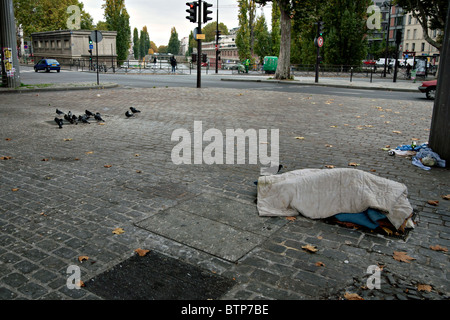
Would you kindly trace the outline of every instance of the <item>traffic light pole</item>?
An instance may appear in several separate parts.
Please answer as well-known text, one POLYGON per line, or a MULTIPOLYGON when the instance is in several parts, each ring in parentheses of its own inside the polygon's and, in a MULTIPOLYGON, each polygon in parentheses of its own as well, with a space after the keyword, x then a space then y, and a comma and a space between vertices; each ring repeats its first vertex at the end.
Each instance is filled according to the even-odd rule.
POLYGON ((216 30, 216 57, 215 72, 217 75, 218 71, 218 66, 219 48, 219 14, 219 10, 218 6, 219 0, 217 0, 217 13, 216 30))
MULTIPOLYGON (((201 39, 197 39, 197 88, 201 88, 201 62, 202 52, 201 43, 201 39)), ((201 29, 202 7, 202 0, 198 0, 198 32, 201 33, 201 29)))

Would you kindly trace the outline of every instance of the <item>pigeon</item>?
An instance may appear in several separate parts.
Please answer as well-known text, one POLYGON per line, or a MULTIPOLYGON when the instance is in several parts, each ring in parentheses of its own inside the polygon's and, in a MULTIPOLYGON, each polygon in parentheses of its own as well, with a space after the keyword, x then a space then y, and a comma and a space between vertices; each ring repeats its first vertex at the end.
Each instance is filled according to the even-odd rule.
POLYGON ((130 109, 132 112, 133 113, 140 113, 141 111, 134 108, 135 107, 130 107, 130 109))
POLYGON ((81 116, 81 115, 78 117, 78 121, 85 123, 86 123, 90 124, 89 123, 87 119, 87 116, 85 115, 81 116))
POLYGON ((74 120, 73 120, 72 116, 70 116, 67 114, 65 114, 64 117, 64 119, 68 121, 69 123, 74 124, 74 120))
POLYGON ((100 113, 97 112, 94 116, 94 118, 98 121, 104 122, 104 121, 101 116, 100 113))
POLYGON ((66 114, 64 112, 58 109, 56 109, 56 113, 59 115, 61 115, 66 114))
POLYGON ((93 116, 94 114, 88 110, 85 110, 85 114, 89 116, 93 116))
POLYGON ((125 114, 127 118, 128 116, 128 118, 134 116, 134 114, 133 113, 129 113, 131 112, 127 110, 125 114))
POLYGON ((63 119, 62 119, 55 117, 54 121, 58 124, 59 128, 61 129, 63 125, 63 119))

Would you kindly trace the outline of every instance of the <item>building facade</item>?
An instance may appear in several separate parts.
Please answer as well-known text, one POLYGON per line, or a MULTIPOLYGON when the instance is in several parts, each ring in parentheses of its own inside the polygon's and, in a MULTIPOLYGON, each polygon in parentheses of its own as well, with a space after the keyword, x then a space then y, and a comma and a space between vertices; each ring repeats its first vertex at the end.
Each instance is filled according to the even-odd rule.
MULTIPOLYGON (((92 32, 91 30, 59 30, 57 31, 39 32, 31 34, 32 42, 32 50, 34 58, 36 62, 43 58, 53 58, 57 60, 63 65, 89 65, 89 60, 91 56, 89 38, 92 32)), ((117 31, 101 31, 103 38, 98 44, 94 42, 92 44, 92 55, 95 59, 98 48, 99 64, 105 64, 109 66, 117 66, 116 39, 117 31)))
MULTIPOLYGON (((426 41, 424 35, 424 31, 417 19, 413 17, 412 13, 407 13, 405 16, 405 27, 403 41, 403 52, 409 52, 414 53, 415 56, 427 57, 429 63, 434 65, 439 63, 439 50, 426 41)), ((435 41, 442 32, 439 30, 429 30, 429 36, 435 41)))

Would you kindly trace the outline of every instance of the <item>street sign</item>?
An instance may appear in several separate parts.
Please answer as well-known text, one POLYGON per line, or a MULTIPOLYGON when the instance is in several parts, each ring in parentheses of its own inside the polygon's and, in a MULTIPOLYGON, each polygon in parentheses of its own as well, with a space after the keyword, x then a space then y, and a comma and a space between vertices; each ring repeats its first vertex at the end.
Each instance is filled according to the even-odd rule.
POLYGON ((90 36, 92 40, 93 41, 97 43, 102 41, 103 37, 101 32, 97 30, 93 30, 95 31, 92 31, 90 36))
POLYGON ((319 36, 317 40, 317 43, 318 47, 322 47, 324 42, 324 41, 323 37, 319 36))
POLYGON ((205 34, 197 34, 196 37, 197 40, 201 40, 200 39, 204 40, 205 38, 205 34))
POLYGON ((89 49, 91 50, 95 47, 93 45, 89 45, 89 49))

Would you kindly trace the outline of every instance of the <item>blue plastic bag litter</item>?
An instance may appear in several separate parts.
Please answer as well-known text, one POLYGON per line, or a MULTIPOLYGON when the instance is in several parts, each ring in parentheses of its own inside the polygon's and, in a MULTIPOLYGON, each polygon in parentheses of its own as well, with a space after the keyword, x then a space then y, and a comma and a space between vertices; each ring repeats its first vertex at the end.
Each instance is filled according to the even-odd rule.
POLYGON ((377 221, 386 218, 386 216, 377 210, 369 208, 365 211, 360 213, 341 213, 334 216, 338 221, 344 222, 348 222, 356 224, 372 229, 376 229, 379 225, 377 221))
POLYGON ((430 148, 429 148, 427 143, 417 146, 413 147, 410 145, 401 145, 396 148, 396 150, 407 151, 417 151, 416 155, 412 157, 412 164, 422 169, 426 170, 430 170, 432 168, 427 166, 426 166, 422 163, 420 159, 427 157, 430 157, 436 160, 436 166, 442 167, 446 167, 446 161, 440 158, 440 156, 436 153, 430 148))

